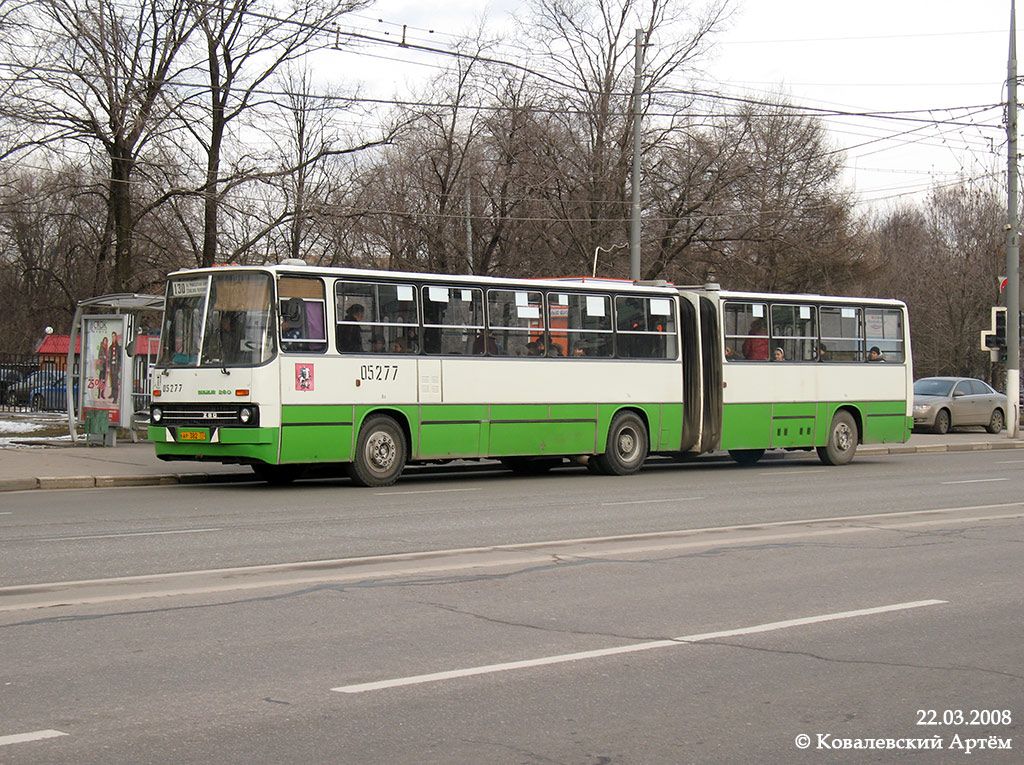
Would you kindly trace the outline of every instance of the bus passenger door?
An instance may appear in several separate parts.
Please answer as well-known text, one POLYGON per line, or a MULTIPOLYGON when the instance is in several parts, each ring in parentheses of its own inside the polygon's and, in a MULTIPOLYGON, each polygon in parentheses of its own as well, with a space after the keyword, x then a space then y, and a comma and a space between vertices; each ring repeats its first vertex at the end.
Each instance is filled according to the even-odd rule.
POLYGON ((723 404, 723 381, 720 333, 717 306, 709 298, 701 296, 700 302, 701 364, 703 393, 702 397, 703 417, 700 446, 702 451, 710 451, 719 448, 722 432, 723 404))
POLYGON ((682 396, 683 414, 680 452, 687 452, 699 447, 702 426, 701 417, 702 381, 700 372, 701 366, 701 341, 695 308, 686 294, 681 294, 679 302, 680 316, 680 332, 682 367, 682 396))

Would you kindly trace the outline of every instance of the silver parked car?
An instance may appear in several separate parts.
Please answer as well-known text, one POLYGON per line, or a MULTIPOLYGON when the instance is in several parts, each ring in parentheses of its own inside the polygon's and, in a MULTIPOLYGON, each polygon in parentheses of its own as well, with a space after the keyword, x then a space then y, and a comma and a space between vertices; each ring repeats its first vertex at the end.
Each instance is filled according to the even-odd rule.
POLYGON ((992 434, 998 433, 1005 428, 1005 395, 999 393, 983 381, 974 378, 952 377, 929 377, 917 380, 914 384, 914 398, 913 417, 915 429, 929 429, 934 433, 945 434, 953 427, 977 425, 985 427, 992 434))

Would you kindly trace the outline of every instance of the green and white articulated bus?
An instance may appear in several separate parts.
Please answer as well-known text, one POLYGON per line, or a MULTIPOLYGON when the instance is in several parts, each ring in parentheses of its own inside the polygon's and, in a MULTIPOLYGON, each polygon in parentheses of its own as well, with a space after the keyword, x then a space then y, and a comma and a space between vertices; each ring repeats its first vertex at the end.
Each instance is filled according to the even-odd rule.
POLYGON ((691 287, 585 279, 530 280, 312 267, 294 259, 272 267, 231 266, 174 272, 169 277, 159 359, 154 372, 150 435, 160 459, 249 464, 257 475, 273 483, 289 483, 311 466, 343 467, 358 485, 383 487, 396 481, 407 463, 496 458, 515 472, 539 472, 572 459, 594 472, 615 475, 635 474, 651 454, 681 457, 723 449, 744 465, 756 462, 767 449, 816 449, 821 461, 837 466, 851 461, 859 443, 906 442, 912 425, 912 368, 906 307, 901 301, 723 291, 713 284, 691 287))

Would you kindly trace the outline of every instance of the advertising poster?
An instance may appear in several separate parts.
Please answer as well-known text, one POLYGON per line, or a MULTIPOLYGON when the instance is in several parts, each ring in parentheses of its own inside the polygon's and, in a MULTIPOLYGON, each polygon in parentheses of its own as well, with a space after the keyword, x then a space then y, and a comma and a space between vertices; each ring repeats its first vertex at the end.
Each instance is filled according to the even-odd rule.
POLYGON ((123 392, 126 388, 125 380, 131 373, 124 346, 128 318, 123 315, 110 316, 83 316, 82 338, 82 415, 92 410, 106 410, 109 414, 109 422, 114 425, 121 425, 125 409, 123 392))

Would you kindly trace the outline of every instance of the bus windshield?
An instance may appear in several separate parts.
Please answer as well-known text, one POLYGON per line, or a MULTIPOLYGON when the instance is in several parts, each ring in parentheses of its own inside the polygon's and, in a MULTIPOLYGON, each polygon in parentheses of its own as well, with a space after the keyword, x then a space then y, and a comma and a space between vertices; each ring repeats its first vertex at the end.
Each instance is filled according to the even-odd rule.
POLYGON ((164 323, 158 365, 166 367, 209 367, 252 366, 265 363, 273 357, 276 349, 272 321, 272 291, 270 274, 257 272, 187 275, 171 279, 168 285, 164 323))

